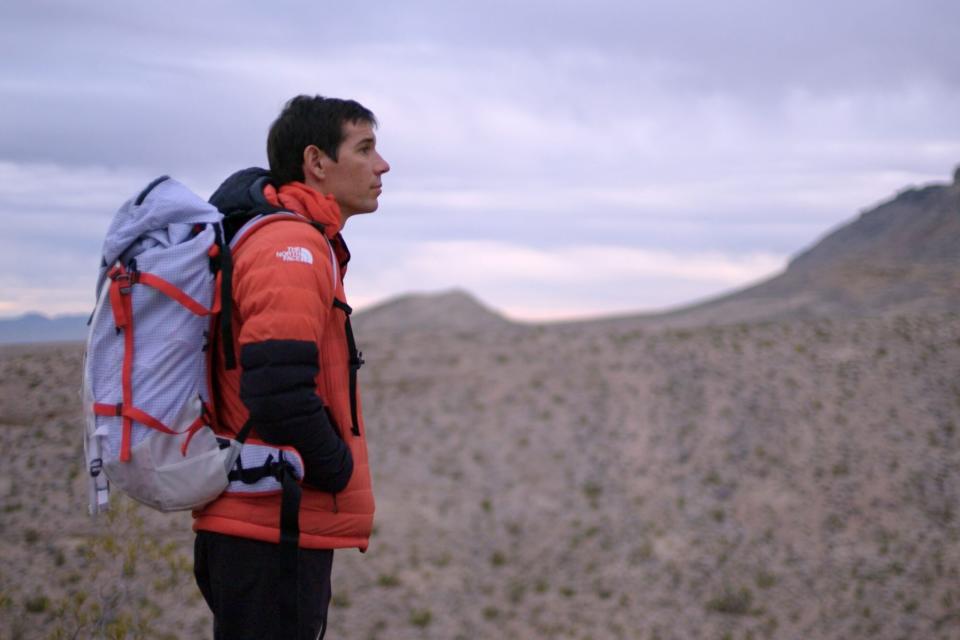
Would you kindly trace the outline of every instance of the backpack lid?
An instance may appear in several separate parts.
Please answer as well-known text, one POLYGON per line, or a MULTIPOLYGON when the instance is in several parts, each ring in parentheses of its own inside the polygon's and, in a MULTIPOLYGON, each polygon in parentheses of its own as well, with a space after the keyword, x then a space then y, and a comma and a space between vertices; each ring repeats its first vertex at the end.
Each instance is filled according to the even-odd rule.
POLYGON ((218 210, 181 183, 167 176, 163 176, 152 182, 140 193, 123 204, 115 215, 107 231, 103 246, 97 289, 99 293, 108 269, 122 256, 130 257, 154 246, 172 246, 187 240, 195 224, 214 224, 221 221, 222 215, 218 210))
POLYGON ((115 215, 107 232, 102 251, 103 262, 111 265, 141 236, 149 235, 158 244, 173 245, 183 241, 184 227, 188 233, 192 225, 200 223, 218 223, 222 217, 218 210, 178 181, 165 176, 152 183, 142 192, 122 205, 115 215), (172 225, 186 225, 182 227, 169 228, 172 225))

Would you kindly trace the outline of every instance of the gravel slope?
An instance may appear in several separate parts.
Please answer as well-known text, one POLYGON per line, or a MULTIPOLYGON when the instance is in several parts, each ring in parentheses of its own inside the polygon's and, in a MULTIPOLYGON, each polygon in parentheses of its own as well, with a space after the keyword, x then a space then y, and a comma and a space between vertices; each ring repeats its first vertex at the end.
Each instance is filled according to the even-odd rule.
MULTIPOLYGON (((591 325, 539 327, 493 324, 483 329, 382 330, 360 336, 368 363, 361 373, 378 504, 377 527, 369 553, 338 552, 330 638, 952 638, 960 636, 959 474, 960 328, 956 314, 840 320, 807 320, 686 329, 591 325)), ((96 525, 86 516, 76 389, 82 353, 77 344, 0 348, 0 443, 10 456, 0 468, 0 638, 111 637, 209 638, 209 617, 191 578, 189 517, 160 515, 121 500, 113 516, 96 525)))

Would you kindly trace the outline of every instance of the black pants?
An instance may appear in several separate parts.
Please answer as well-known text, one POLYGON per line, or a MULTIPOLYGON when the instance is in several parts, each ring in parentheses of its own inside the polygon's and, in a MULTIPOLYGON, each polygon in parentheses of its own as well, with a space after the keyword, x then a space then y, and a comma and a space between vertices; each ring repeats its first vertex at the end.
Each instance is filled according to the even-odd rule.
POLYGON ((293 572, 281 557, 279 545, 204 531, 199 531, 196 538, 194 572, 198 586, 214 615, 214 640, 317 640, 324 637, 327 612, 331 596, 331 577, 333 550, 319 549, 300 549, 297 560, 298 570, 293 572), (297 630, 299 613, 300 626, 297 630))

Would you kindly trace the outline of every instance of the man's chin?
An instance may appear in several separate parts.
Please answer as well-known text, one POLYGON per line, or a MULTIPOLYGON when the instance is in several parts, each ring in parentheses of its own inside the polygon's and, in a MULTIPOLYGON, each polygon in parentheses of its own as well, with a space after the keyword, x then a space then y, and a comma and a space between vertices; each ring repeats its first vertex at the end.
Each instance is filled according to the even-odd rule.
POLYGON ((356 216, 374 213, 378 209, 378 205, 375 204, 371 207, 367 207, 362 210, 358 210, 353 212, 349 214, 344 217, 344 222, 351 217, 356 216))

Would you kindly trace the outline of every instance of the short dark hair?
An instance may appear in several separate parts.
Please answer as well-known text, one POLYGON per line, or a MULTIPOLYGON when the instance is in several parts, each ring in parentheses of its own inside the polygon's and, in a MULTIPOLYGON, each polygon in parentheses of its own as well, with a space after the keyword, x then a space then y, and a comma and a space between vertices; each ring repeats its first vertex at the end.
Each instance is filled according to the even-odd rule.
POLYGON ((316 96, 298 95, 288 101, 280 114, 270 127, 267 143, 267 153, 271 172, 274 182, 279 185, 294 181, 303 181, 303 150, 310 145, 315 145, 333 160, 337 162, 337 151, 344 138, 343 125, 348 122, 377 124, 374 114, 356 101, 316 96))

